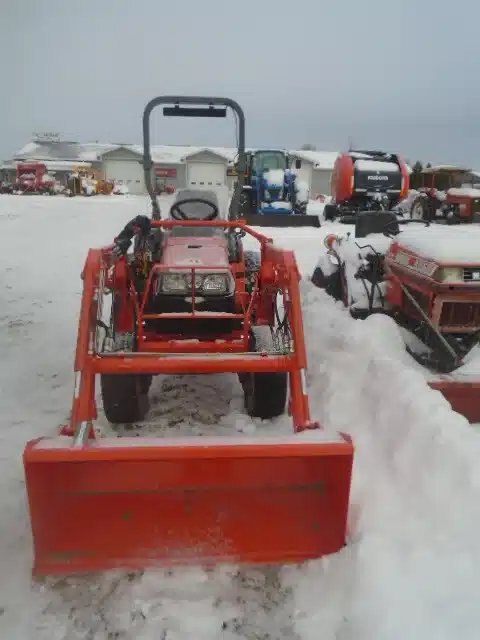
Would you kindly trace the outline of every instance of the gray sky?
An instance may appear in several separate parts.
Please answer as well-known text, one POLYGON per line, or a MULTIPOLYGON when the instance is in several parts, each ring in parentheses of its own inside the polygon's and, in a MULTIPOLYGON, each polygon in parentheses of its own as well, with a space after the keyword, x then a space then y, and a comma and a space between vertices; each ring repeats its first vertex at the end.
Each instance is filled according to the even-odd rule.
MULTIPOLYGON (((240 101, 247 114, 247 145, 295 148, 308 141, 323 150, 336 150, 347 147, 349 135, 357 147, 398 151, 411 160, 464 163, 480 170, 480 2, 476 0, 453 2, 431 0, 249 0, 121 0, 0 0, 0 57, 2 61, 0 112, 0 159, 5 159, 30 139, 33 131, 57 131, 68 140, 141 143, 141 117, 144 104, 154 95, 178 93, 227 95, 240 101)), ((155 143, 231 145, 234 140, 233 122, 161 119, 160 109, 153 126, 155 143)))

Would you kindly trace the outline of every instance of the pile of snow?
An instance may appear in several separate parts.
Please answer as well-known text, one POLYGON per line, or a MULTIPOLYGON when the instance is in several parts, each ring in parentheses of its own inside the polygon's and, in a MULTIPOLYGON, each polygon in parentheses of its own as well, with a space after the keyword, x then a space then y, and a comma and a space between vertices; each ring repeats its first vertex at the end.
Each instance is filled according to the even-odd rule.
POLYGON ((447 193, 452 196, 458 197, 480 198, 480 189, 471 188, 465 187, 460 188, 450 188, 447 193))
POLYGON ((417 190, 412 189, 408 191, 407 196, 403 199, 395 206, 393 210, 406 217, 410 217, 410 213, 412 209, 413 204, 420 194, 417 190))
POLYGON ((453 226, 433 225, 426 227, 417 224, 415 228, 407 227, 398 237, 399 243, 403 246, 423 257, 447 263, 473 263, 480 264, 480 228, 472 225, 466 226, 453 226))
POLYGON ((309 187, 308 182, 301 180, 295 180, 295 188, 298 202, 308 202, 309 198, 309 187))
POLYGON ((326 203, 327 205, 327 200, 323 201, 317 200, 309 200, 307 204, 307 215, 317 215, 323 217, 324 208, 326 203))
POLYGON ((284 170, 280 169, 269 169, 264 172, 264 177, 267 187, 282 187, 284 184, 285 174, 284 170))
POLYGON ((374 172, 379 171, 389 173, 397 173, 400 171, 399 167, 396 163, 372 160, 357 159, 355 162, 355 168, 361 171, 370 172, 374 172))
POLYGON ((291 211, 292 207, 290 202, 285 201, 271 201, 273 202, 266 203, 262 203, 263 206, 272 207, 270 208, 281 210, 286 210, 291 211))
POLYGON ((480 483, 480 438, 463 417, 453 413, 441 394, 428 388, 422 375, 411 368, 396 325, 387 316, 371 316, 367 321, 353 321, 340 303, 333 305, 324 292, 305 286, 303 292, 304 318, 309 347, 309 378, 313 412, 325 426, 345 429, 353 436, 356 447, 349 522, 349 543, 343 551, 331 557, 298 567, 286 568, 282 573, 283 584, 293 589, 295 608, 295 631, 302 640, 334 639, 359 640, 399 640, 404 638, 447 639, 460 636, 467 640, 477 639, 480 618, 477 606, 477 564, 480 560, 480 546, 478 542, 480 483))
POLYGON ((128 188, 125 184, 121 184, 115 183, 112 192, 112 194, 117 195, 125 195, 129 194, 129 192, 128 188))

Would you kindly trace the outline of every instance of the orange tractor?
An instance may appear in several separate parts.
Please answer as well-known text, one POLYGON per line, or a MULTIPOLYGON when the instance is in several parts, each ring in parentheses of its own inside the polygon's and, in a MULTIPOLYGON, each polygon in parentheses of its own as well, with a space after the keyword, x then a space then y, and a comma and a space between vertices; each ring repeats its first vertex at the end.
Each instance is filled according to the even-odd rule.
POLYGON ((363 319, 374 313, 389 314, 400 327, 407 352, 423 367, 430 386, 442 392, 453 408, 474 423, 480 422, 480 231, 475 228, 454 227, 424 223, 409 219, 397 219, 394 212, 362 212, 356 217, 354 234, 331 234, 324 239, 326 251, 321 254, 312 276, 312 282, 345 305, 353 317, 363 319))
POLYGON ((410 215, 412 219, 445 222, 450 224, 480 222, 480 190, 469 184, 471 180, 471 171, 465 168, 445 165, 425 168, 421 173, 416 175, 411 186, 419 191, 418 196, 413 199, 410 209, 410 215))
POLYGON ((75 361, 75 387, 70 421, 56 437, 39 438, 26 444, 24 459, 34 544, 34 574, 44 574, 205 562, 295 562, 338 551, 344 544, 353 454, 351 439, 340 433, 327 434, 310 416, 305 377, 307 364, 299 291, 299 274, 293 251, 277 248, 269 238, 248 227, 238 216, 245 159, 245 124, 243 111, 234 100, 216 97, 156 97, 146 106, 143 119, 145 180, 152 202, 152 217, 138 216, 127 224, 111 246, 89 250, 82 276, 83 286, 75 361), (246 412, 252 417, 269 418, 282 414, 287 406, 294 426, 291 435, 208 437, 101 437, 93 425, 97 416, 95 384, 99 376, 104 413, 111 423, 139 421, 146 416, 152 376, 164 374, 206 374, 236 372, 243 388, 246 412), (150 147, 150 115, 155 106, 166 104, 164 116, 222 117, 230 107, 237 115, 240 176, 225 220, 208 192, 178 195, 168 217, 162 219, 153 186, 150 147), (259 242, 258 263, 242 246, 245 234, 259 242))

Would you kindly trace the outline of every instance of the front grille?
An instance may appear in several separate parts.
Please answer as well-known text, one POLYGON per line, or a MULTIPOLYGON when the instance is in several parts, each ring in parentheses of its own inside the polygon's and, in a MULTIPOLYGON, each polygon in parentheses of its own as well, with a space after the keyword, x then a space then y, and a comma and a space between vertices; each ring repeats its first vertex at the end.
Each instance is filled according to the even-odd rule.
POLYGON ((474 281, 480 283, 480 267, 468 267, 463 269, 463 278, 465 282, 470 282, 474 281))
POLYGON ((480 326, 480 303, 452 302, 443 302, 440 320, 440 326, 459 327, 467 327, 474 328, 480 326))
MULTIPOLYGON (((145 331, 171 335, 177 337, 189 338, 210 339, 224 335, 242 328, 242 319, 222 318, 189 318, 179 319, 166 317, 162 318, 145 320, 145 331)), ((192 309, 192 303, 185 300, 185 296, 171 295, 159 295, 148 300, 145 309, 145 313, 190 313, 192 309)), ((205 311, 221 313, 236 313, 234 296, 212 296, 196 306, 196 311, 205 311)))

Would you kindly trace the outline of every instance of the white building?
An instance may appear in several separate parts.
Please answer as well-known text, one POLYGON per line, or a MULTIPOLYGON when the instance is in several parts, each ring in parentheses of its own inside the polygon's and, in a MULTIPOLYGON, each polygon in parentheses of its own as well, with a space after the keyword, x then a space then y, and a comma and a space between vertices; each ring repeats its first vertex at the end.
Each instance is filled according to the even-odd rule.
MULTIPOLYGON (((135 194, 145 194, 145 188, 142 162, 143 150, 142 145, 65 142, 54 140, 36 140, 29 143, 18 152, 11 161, 0 166, 0 178, 14 180, 16 164, 21 161, 27 162, 38 161, 45 164, 49 173, 53 174, 60 182, 65 183, 69 174, 80 166, 90 170, 96 177, 114 181, 118 184, 126 186, 129 192, 135 194)), ((177 188, 194 187, 198 188, 227 187, 231 189, 236 178, 232 166, 235 160, 237 150, 233 148, 153 145, 151 150, 157 187, 171 185, 177 188)), ((336 156, 336 152, 290 151, 294 167, 296 159, 300 161, 299 176, 309 185, 312 198, 319 193, 330 194, 329 182, 336 156)))
POLYGON ((318 194, 331 195, 330 186, 330 181, 335 161, 339 152, 318 151, 302 150, 300 151, 291 151, 290 155, 293 161, 292 168, 296 166, 296 160, 300 160, 300 167, 295 169, 300 179, 307 183, 310 188, 310 197, 313 198, 318 194))

